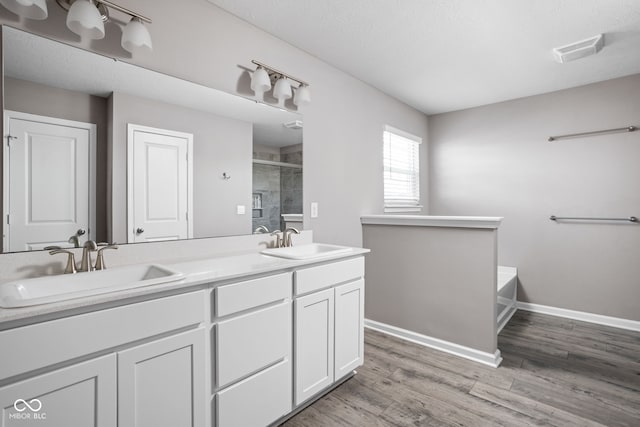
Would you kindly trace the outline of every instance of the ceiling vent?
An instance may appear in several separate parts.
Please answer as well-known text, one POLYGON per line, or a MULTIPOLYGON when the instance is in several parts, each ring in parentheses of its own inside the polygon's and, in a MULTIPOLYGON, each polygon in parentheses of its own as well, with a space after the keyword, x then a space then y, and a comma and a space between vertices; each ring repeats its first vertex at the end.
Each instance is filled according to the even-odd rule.
POLYGON ((294 130, 302 129, 303 127, 303 121, 299 120, 295 120, 289 122, 283 123, 283 127, 284 126, 289 129, 296 129, 294 130))
POLYGON ((579 59, 588 56, 593 55, 600 51, 604 45, 604 34, 599 34, 599 35, 580 41, 553 49, 554 58, 558 63, 563 63, 579 59))

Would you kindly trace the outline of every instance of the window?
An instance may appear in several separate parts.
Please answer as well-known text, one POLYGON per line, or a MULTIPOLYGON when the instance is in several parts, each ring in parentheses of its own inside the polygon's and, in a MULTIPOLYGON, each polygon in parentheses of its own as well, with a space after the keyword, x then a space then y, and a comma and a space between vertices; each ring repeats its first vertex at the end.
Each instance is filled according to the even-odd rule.
POLYGON ((423 139, 386 125, 383 134, 384 147, 383 151, 384 175, 384 196, 385 212, 417 212, 421 211, 419 183, 419 147, 423 139))

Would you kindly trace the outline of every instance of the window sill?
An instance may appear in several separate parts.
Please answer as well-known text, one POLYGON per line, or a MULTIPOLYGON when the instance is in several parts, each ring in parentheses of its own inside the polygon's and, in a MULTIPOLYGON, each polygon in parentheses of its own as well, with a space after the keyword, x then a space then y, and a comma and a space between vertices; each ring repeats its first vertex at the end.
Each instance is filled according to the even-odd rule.
POLYGON ((384 212, 387 213, 404 213, 409 212, 413 213, 417 212, 421 212, 423 207, 422 205, 413 205, 409 206, 393 205, 389 205, 384 207, 384 212))

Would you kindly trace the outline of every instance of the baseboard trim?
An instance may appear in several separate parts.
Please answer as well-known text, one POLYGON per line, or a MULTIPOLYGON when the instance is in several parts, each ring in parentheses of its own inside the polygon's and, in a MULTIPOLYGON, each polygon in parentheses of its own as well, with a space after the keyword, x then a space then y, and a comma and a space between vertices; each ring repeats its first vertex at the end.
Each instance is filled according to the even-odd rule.
POLYGON ((434 349, 496 368, 502 361, 501 353, 498 349, 493 353, 483 352, 475 349, 450 342, 386 324, 368 319, 364 319, 365 327, 402 339, 434 349))
POLYGON ((623 329, 640 332, 640 321, 636 321, 627 319, 613 317, 591 313, 572 310, 549 306, 518 301, 517 304, 518 309, 544 314, 571 319, 623 329))

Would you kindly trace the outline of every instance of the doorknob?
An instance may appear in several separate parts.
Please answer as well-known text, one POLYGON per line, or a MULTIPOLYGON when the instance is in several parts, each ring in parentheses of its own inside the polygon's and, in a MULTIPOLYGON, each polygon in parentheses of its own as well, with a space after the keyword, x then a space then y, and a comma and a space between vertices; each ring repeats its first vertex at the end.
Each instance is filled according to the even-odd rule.
POLYGON ((136 233, 139 234, 140 234, 144 233, 144 229, 140 227, 136 229, 136 233))
POLYGON ((79 236, 84 236, 82 235, 86 234, 86 230, 81 228, 77 230, 76 234, 79 236))

